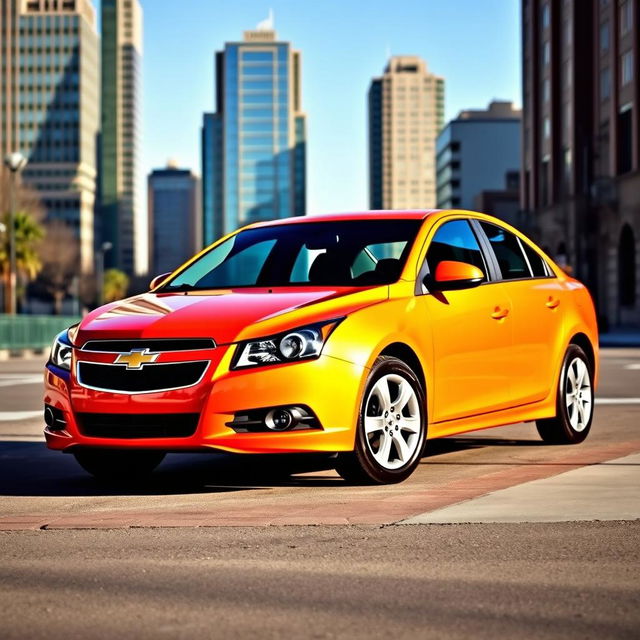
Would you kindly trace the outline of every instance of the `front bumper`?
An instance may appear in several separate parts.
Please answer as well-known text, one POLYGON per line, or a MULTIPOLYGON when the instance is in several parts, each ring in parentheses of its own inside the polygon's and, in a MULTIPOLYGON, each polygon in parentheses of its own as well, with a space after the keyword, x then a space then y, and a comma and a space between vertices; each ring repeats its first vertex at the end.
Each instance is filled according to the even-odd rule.
POLYGON ((45 403, 62 411, 67 424, 65 430, 44 429, 48 448, 67 451, 75 447, 158 449, 169 451, 190 451, 210 448, 239 453, 335 452, 353 450, 359 403, 367 372, 363 367, 326 355, 315 360, 232 372, 228 367, 229 355, 227 347, 217 347, 203 380, 191 387, 167 391, 131 395, 94 390, 79 385, 74 373, 65 372, 49 364, 45 374, 45 403), (80 431, 76 414, 80 412, 118 414, 198 413, 200 417, 194 435, 186 437, 146 437, 142 438, 90 437, 80 431), (226 424, 239 412, 281 405, 307 405, 315 414, 323 428, 280 432, 238 433, 226 424))

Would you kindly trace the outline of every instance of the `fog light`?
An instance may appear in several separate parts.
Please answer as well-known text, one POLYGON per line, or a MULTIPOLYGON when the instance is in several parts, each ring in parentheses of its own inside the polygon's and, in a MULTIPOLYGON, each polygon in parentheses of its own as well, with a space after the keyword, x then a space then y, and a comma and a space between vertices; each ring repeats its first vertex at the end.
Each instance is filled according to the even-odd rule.
POLYGON ((45 403, 44 414, 44 421, 48 428, 53 431, 58 430, 64 430, 67 426, 63 411, 45 403))
POLYGON ((294 417, 290 411, 286 409, 276 409, 269 412, 265 418, 265 423, 268 428, 275 431, 283 431, 288 429, 295 424, 294 417))

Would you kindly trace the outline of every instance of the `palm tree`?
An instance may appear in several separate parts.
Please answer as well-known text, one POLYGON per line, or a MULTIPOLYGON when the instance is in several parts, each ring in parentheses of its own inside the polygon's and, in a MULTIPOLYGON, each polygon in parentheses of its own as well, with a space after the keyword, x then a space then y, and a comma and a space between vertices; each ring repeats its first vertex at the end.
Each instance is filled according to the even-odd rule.
MULTIPOLYGON (((43 227, 28 213, 24 211, 17 211, 14 217, 14 224, 16 248, 16 265, 17 275, 23 275, 29 280, 33 279, 42 267, 38 251, 38 247, 45 234, 43 227)), ((10 271, 10 214, 5 214, 3 221, 4 232, 0 241, 0 270, 5 292, 5 305, 8 311, 11 284, 10 271)))
POLYGON ((123 272, 117 269, 107 269, 104 275, 103 296, 105 302, 112 302, 123 298, 126 296, 129 285, 129 277, 123 272))

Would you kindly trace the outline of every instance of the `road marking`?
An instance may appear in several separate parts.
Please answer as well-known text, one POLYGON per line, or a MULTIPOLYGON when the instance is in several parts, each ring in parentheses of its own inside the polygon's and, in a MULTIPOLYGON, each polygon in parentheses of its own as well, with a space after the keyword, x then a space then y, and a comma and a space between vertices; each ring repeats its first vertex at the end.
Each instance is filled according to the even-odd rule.
POLYGON ((631 364, 627 364, 624 368, 628 370, 640 370, 640 363, 635 363, 631 364))
POLYGON ((43 378, 42 374, 0 374, 0 387, 7 387, 32 384, 43 384, 43 378))
POLYGON ((18 411, 0 412, 0 422, 15 421, 30 419, 42 416, 42 409, 37 411, 18 411))
POLYGON ((595 403, 605 405, 619 405, 636 404, 640 404, 640 398, 636 397, 632 398, 600 398, 596 397, 595 403))

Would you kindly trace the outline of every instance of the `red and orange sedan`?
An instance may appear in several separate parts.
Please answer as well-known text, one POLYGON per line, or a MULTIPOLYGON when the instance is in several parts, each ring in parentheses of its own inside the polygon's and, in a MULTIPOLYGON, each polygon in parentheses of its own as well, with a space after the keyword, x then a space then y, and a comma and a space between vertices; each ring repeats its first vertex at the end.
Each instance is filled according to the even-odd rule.
POLYGON ((493 217, 468 211, 381 211, 296 218, 250 225, 216 242, 174 272, 154 279, 150 292, 100 307, 56 337, 46 369, 45 430, 48 447, 72 453, 83 467, 97 476, 120 478, 152 472, 167 452, 213 449, 246 454, 321 452, 332 454, 337 471, 350 482, 393 483, 407 478, 418 464, 428 439, 522 421, 535 421, 542 439, 549 444, 581 443, 591 426, 598 369, 597 326, 591 297, 583 285, 567 275, 522 233, 493 217))

